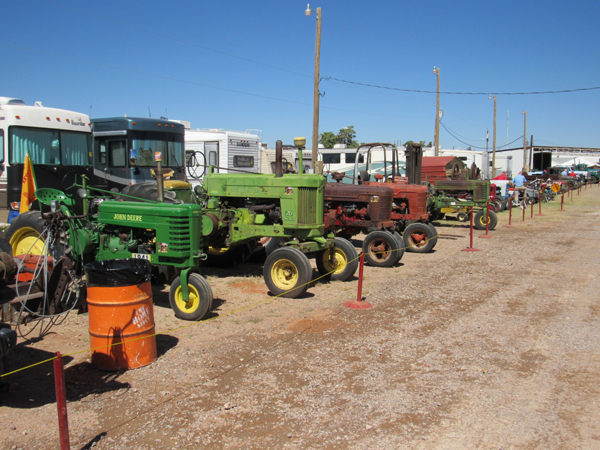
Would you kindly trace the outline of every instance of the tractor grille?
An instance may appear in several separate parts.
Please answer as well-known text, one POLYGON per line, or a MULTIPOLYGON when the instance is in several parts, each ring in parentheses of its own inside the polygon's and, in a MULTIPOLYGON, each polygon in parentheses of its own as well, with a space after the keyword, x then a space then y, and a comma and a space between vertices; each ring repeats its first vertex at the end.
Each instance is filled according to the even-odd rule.
POLYGON ((186 217, 180 218, 168 218, 169 230, 169 252, 189 252, 191 247, 190 223, 190 219, 186 217))
MULTIPOLYGON (((298 204, 298 225, 307 225, 319 223, 318 219, 319 215, 318 190, 314 188, 299 187, 298 204)), ((322 210, 323 206, 323 200, 321 199, 320 205, 321 213, 320 211, 321 222, 323 218, 323 214, 322 210)))

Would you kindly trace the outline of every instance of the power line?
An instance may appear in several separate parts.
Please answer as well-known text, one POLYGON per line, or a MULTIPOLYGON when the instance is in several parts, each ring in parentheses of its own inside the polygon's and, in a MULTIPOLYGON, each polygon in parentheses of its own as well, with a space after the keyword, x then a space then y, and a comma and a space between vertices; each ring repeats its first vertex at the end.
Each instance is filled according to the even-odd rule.
MULTIPOLYGON (((549 94, 568 93, 581 91, 598 90, 600 87, 589 87, 585 88, 581 88, 550 91, 515 92, 459 92, 441 91, 440 94, 457 95, 534 95, 549 94)), ((332 80, 344 83, 368 87, 396 91, 418 93, 437 94, 437 91, 421 90, 399 88, 383 86, 365 83, 351 81, 323 75, 322 79, 328 81, 332 80)))
MULTIPOLYGON (((487 148, 485 147, 476 146, 464 141, 459 138, 441 121, 440 120, 440 125, 453 137, 460 142, 472 148, 482 149, 483 150, 487 148)), ((500 149, 506 147, 519 140, 524 136, 521 135, 509 143, 505 145, 501 146, 498 146, 495 148, 500 149)))

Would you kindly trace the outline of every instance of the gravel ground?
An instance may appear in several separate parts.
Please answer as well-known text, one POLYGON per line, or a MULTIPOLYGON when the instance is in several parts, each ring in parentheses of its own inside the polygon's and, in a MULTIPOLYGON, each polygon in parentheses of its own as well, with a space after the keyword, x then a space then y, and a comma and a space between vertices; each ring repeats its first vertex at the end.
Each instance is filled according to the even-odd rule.
MULTIPOLYGON (((89 363, 88 315, 71 315, 41 340, 21 344, 11 353, 13 367, 22 367, 51 357, 55 350, 65 354, 71 448, 125 449, 270 448, 367 449, 517 449, 600 448, 600 389, 597 382, 600 365, 599 244, 600 188, 596 185, 565 201, 566 212, 559 212, 559 200, 543 205, 545 216, 513 214, 514 228, 507 228, 508 213, 499 213, 499 222, 490 239, 479 239, 483 233, 476 230, 473 244, 480 252, 462 252, 469 244, 468 224, 447 220, 436 223, 440 238, 432 254, 406 253, 398 265, 389 269, 365 267, 363 295, 374 308, 361 310, 343 308, 343 302, 356 299, 357 282, 316 282, 302 300, 268 297, 260 265, 248 263, 226 272, 204 271, 214 291, 216 309, 212 318, 195 324, 176 319, 169 308, 165 290, 154 289, 155 315, 159 356, 155 362, 139 369, 112 373, 94 369, 89 363)), ((13 375, 11 391, 2 398, 0 429, 2 449, 53 449, 59 447, 56 406, 54 402, 52 365, 47 363, 13 375)))

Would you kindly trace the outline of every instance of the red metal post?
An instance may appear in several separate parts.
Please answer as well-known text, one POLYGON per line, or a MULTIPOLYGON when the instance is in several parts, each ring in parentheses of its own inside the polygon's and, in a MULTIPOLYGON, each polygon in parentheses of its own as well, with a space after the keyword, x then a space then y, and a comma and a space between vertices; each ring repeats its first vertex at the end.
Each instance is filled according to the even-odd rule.
POLYGON ((356 301, 358 302, 362 301, 362 288, 363 278, 364 258, 364 252, 361 251, 360 255, 359 274, 358 286, 357 299, 356 301))
POLYGON ((537 216, 544 216, 544 214, 542 214, 542 206, 543 192, 541 189, 539 195, 538 201, 539 199, 539 214, 538 212, 537 216))
POLYGON ((344 306, 353 309, 368 309, 373 307, 373 305, 366 301, 362 297, 362 285, 363 279, 364 257, 364 252, 360 252, 359 276, 357 298, 355 301, 349 301, 344 303, 344 306))
POLYGON ((564 211, 563 207, 564 201, 564 191, 561 195, 561 209, 558 211, 564 211))
POLYGON ((531 203, 531 209, 530 218, 533 218, 533 213, 534 205, 535 204, 531 203))
POLYGON ((489 198, 488 198, 486 206, 487 210, 486 208, 487 213, 486 216, 487 219, 486 224, 486 231, 485 235, 479 236, 479 238, 490 238, 494 237, 488 234, 489 228, 489 221, 490 223, 489 214, 489 198))
POLYGON ((60 352, 56 352, 56 358, 54 362, 55 388, 58 414, 59 427, 61 450, 70 450, 70 445, 68 423, 66 399, 66 387, 63 366, 62 357, 60 352))
POLYGON ((479 249, 473 248, 473 208, 471 205, 470 216, 470 247, 465 249, 460 250, 463 251, 468 251, 472 252, 479 251, 479 249))
POLYGON ((523 216, 522 220, 524 223, 525 219, 525 212, 527 203, 525 200, 525 204, 522 208, 523 216))
POLYGON ((512 216, 512 204, 513 202, 511 197, 509 200, 509 223, 508 225, 504 225, 504 227, 516 227, 511 224, 512 216))

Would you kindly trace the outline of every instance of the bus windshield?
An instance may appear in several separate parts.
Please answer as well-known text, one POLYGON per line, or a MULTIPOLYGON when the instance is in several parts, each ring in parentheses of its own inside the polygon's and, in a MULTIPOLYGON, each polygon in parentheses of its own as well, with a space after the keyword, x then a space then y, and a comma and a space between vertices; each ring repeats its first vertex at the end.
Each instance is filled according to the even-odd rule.
POLYGON ((132 149, 137 152, 137 165, 141 167, 156 167, 156 163, 154 156, 155 152, 161 152, 163 164, 172 167, 179 167, 183 166, 183 135, 168 133, 141 131, 132 131, 132 149))
POLYGON ((29 153, 31 159, 34 164, 74 166, 88 166, 92 165, 91 150, 91 133, 74 132, 52 129, 43 129, 12 126, 10 130, 9 142, 10 146, 10 164, 24 164, 26 154, 29 153))

